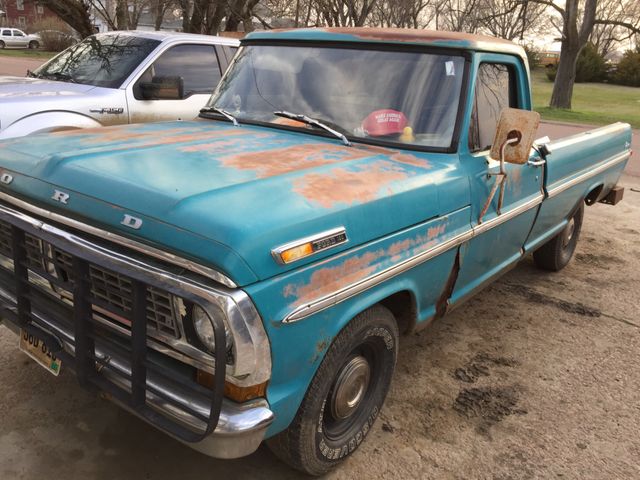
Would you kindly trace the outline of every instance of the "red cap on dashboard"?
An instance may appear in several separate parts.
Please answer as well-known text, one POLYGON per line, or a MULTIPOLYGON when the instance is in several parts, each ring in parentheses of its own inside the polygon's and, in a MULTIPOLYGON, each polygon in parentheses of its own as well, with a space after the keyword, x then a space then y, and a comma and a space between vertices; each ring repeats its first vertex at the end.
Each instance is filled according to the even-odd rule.
POLYGON ((381 136, 402 133, 404 128, 409 123, 403 112, 391 109, 382 109, 374 111, 363 120, 362 125, 363 130, 370 136, 381 136))

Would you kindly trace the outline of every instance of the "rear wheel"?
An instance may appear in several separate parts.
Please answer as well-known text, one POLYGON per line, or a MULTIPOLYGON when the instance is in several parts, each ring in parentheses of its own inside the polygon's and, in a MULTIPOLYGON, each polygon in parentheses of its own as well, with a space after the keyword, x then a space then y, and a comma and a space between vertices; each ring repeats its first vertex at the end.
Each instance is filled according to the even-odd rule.
POLYGON ((0 39, 0 49, 4 49, 5 48, 5 44, 3 40, 2 42, 0 39))
POLYGON ((395 319, 389 310, 382 306, 377 305, 356 316, 338 335, 329 349, 319 368, 291 425, 284 431, 268 441, 268 445, 277 456, 294 468, 312 475, 324 474, 354 452, 366 437, 379 413, 387 394, 396 362, 399 336, 395 319))
POLYGON ((35 49, 39 48, 39 42, 34 40, 29 42, 29 49, 35 49))
POLYGON ((575 252, 581 229, 584 213, 584 205, 582 202, 580 206, 569 220, 565 228, 557 235, 545 244, 533 254, 535 264, 540 268, 552 271, 559 271, 567 265, 575 252))

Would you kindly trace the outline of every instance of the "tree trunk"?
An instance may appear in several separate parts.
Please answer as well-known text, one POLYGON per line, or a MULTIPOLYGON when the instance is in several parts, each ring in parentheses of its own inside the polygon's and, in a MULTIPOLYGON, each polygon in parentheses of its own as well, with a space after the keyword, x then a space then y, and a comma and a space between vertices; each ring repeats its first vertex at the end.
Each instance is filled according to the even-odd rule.
POLYGON ((576 74, 576 65, 578 56, 582 48, 572 45, 567 44, 563 40, 561 50, 561 55, 555 80, 552 94, 550 102, 550 107, 554 108, 571 109, 572 105, 572 98, 573 90, 576 74))
POLYGON ((118 0, 116 6, 116 24, 118 30, 128 30, 128 6, 126 0, 118 0))
POLYGON ((43 0, 41 3, 48 8, 75 30, 83 38, 87 37, 95 33, 89 14, 89 5, 84 3, 73 0, 43 0))
POLYGON ((160 0, 155 0, 154 11, 154 28, 157 32, 161 29, 164 18, 165 10, 165 3, 160 0))

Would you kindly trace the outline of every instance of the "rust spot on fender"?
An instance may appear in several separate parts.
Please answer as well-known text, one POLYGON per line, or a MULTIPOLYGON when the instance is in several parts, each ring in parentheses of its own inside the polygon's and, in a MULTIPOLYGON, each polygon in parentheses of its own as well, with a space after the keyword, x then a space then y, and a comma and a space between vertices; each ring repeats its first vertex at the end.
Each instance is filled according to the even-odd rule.
POLYGON ((252 170, 261 178, 268 177, 345 161, 355 160, 371 156, 371 152, 364 149, 358 149, 321 143, 311 143, 283 148, 241 153, 221 158, 221 162, 224 166, 241 170, 252 170))
POLYGON ((376 199, 383 188, 389 187, 392 182, 408 178, 409 173, 388 161, 377 161, 361 170, 349 170, 342 168, 335 168, 326 173, 311 173, 302 177, 294 182, 294 191, 310 201, 316 203, 325 208, 329 208, 341 203, 349 205, 357 202, 362 203, 376 199))
POLYGON ((315 299, 323 297, 366 277, 376 270, 375 262, 384 252, 381 250, 375 252, 368 252, 363 255, 349 258, 342 263, 336 266, 321 268, 313 272, 308 283, 300 285, 290 284, 286 286, 283 291, 284 297, 295 297, 294 305, 300 305, 315 299))
POLYGON ((283 294, 284 298, 294 297, 293 306, 299 306, 332 294, 350 285, 363 280, 378 270, 381 260, 389 260, 392 265, 407 257, 415 255, 430 248, 438 243, 438 236, 446 231, 446 222, 440 225, 427 228, 423 233, 407 239, 393 243, 388 247, 364 253, 360 255, 348 258, 338 265, 320 268, 313 272, 308 282, 303 284, 289 284, 284 287, 283 294))
POLYGON ((389 246, 387 252, 393 262, 396 262, 402 259, 403 254, 408 252, 411 255, 415 255, 432 247, 438 243, 438 237, 446 231, 447 223, 443 223, 436 226, 428 227, 425 233, 415 237, 396 242, 389 246))
POLYGON ((431 240, 439 236, 446 231, 446 225, 447 224, 443 223, 437 226, 429 227, 427 231, 427 240, 431 240))

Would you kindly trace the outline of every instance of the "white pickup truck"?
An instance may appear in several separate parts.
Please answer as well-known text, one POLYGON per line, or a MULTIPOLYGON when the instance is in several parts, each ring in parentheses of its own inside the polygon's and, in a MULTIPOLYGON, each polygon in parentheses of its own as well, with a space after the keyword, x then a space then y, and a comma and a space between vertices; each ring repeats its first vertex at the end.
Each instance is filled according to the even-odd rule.
POLYGON ((239 43, 236 39, 202 35, 161 32, 119 31, 91 36, 61 53, 25 77, 0 77, 0 139, 22 136, 35 133, 122 124, 194 118, 207 101, 235 53, 239 43))

